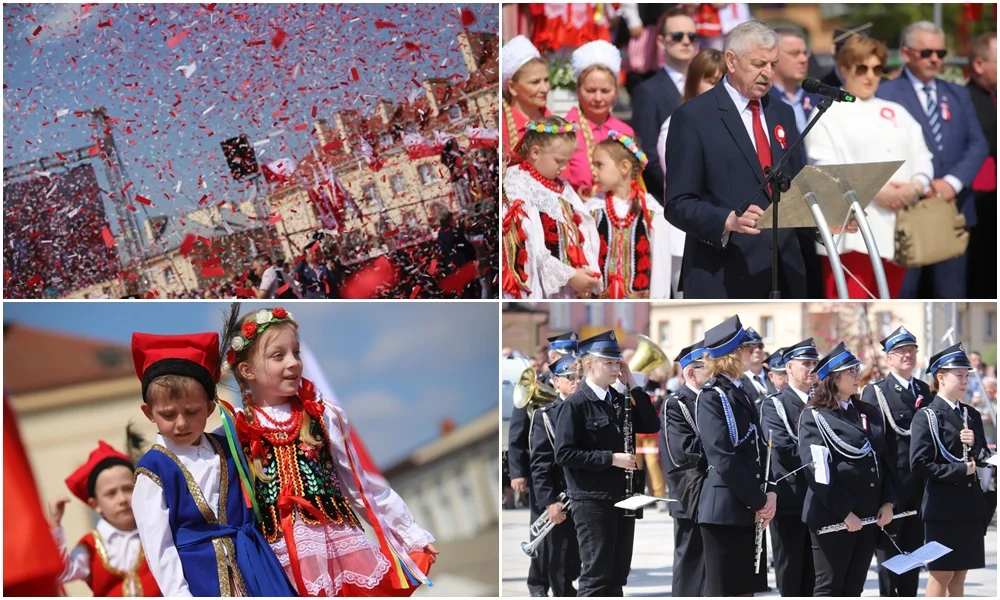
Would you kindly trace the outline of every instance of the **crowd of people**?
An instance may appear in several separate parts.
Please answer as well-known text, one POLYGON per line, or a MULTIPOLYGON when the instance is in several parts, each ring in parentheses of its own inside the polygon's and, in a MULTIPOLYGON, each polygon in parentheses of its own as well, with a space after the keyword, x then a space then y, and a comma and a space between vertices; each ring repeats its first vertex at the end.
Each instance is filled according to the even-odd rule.
POLYGON ((835 36, 834 68, 821 79, 828 96, 839 88, 855 100, 837 103, 802 88, 812 58, 805 31, 788 27, 774 28, 753 19, 745 5, 726 5, 708 17, 695 5, 625 5, 615 14, 588 14, 606 27, 573 29, 583 5, 572 5, 565 16, 546 4, 527 9, 528 24, 502 47, 502 147, 504 155, 503 290, 505 298, 765 298, 774 290, 786 298, 877 297, 880 271, 884 271, 887 294, 894 298, 995 298, 994 251, 982 245, 996 234, 996 34, 988 33, 969 40, 968 83, 961 85, 940 78, 949 52, 945 31, 928 21, 913 22, 900 32, 901 71, 890 73, 888 42, 870 37, 870 27, 842 27, 835 36), (861 198, 880 258, 873 263, 856 220, 830 224, 832 240, 847 276, 842 290, 817 228, 771 230, 758 223, 775 189, 765 178, 780 161, 789 180, 805 167, 895 161, 904 162, 872 198, 861 198), (578 105, 558 117, 549 111, 550 63, 540 50, 574 48, 570 59, 578 105), (614 116, 625 105, 620 89, 628 90, 629 123, 614 116), (772 285, 772 246, 779 248, 779 275, 772 285), (786 152, 812 122, 813 127, 793 155, 786 152), (558 36, 551 33, 557 21, 575 33, 558 36), (605 143, 629 152, 600 152, 605 143))
MULTIPOLYGON (((917 364, 919 345, 916 335, 901 326, 880 341, 887 372, 863 364, 843 341, 822 356, 812 337, 768 353, 759 334, 741 324, 737 315, 714 327, 676 355, 671 370, 660 367, 642 376, 630 372, 628 358, 611 331, 581 341, 574 331, 554 336, 529 360, 539 385, 551 387, 511 414, 505 476, 510 486, 504 505, 511 509, 522 495, 530 508, 533 530, 547 520, 555 524, 542 539, 536 539, 526 585, 532 596, 621 595, 628 580, 636 518, 615 504, 638 493, 666 499, 673 520, 672 595, 686 597, 751 595, 768 590, 768 545, 781 596, 860 596, 875 558, 880 596, 916 597, 921 565, 899 568, 893 557, 927 546, 945 551, 927 564, 926 596, 963 596, 967 570, 985 568, 984 538, 996 510, 996 467, 988 462, 995 453, 995 366, 991 372, 978 355, 956 344, 931 355, 925 369, 917 364), (627 479, 625 474, 638 468, 646 475, 627 479)), ((505 347, 504 356, 519 358, 517 352, 505 347)))

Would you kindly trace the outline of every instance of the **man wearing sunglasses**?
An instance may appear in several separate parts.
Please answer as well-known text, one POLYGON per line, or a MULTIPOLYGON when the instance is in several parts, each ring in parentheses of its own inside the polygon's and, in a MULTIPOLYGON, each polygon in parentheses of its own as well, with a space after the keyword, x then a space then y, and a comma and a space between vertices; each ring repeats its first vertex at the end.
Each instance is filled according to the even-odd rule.
MULTIPOLYGON (((947 52, 944 32, 933 23, 922 21, 910 25, 903 30, 901 49, 906 66, 902 75, 879 86, 876 96, 902 104, 921 125, 926 143, 933 154, 934 178, 931 193, 957 204, 959 211, 965 216, 967 229, 976 227, 977 219, 971 185, 988 152, 986 139, 979 125, 969 92, 966 88, 939 79, 947 52)), ((906 273, 900 295, 904 298, 966 298, 967 255, 920 268, 909 269, 906 273)))
POLYGON ((662 125, 680 104, 689 65, 699 50, 699 41, 695 21, 679 6, 666 12, 660 22, 659 34, 657 38, 657 47, 663 54, 664 68, 637 87, 632 97, 632 124, 643 151, 651 158, 644 172, 644 180, 647 188, 662 204, 664 175, 658 159, 662 150, 656 147, 659 132, 662 125))
POLYGON ((746 328, 747 338, 741 345, 751 347, 750 359, 745 365, 745 370, 741 379, 746 393, 758 408, 762 398, 767 395, 767 381, 763 366, 766 355, 762 338, 752 327, 746 328))

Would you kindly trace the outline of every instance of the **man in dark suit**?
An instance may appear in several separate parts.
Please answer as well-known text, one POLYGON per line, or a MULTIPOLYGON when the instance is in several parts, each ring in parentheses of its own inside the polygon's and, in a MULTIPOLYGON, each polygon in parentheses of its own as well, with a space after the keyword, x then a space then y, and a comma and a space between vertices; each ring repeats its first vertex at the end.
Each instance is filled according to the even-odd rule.
MULTIPOLYGON (((988 153, 987 143, 978 122, 968 89, 938 78, 947 52, 944 35, 940 28, 929 22, 916 22, 903 31, 902 53, 906 68, 897 79, 881 83, 876 96, 902 104, 921 125, 927 145, 933 154, 934 178, 931 193, 939 195, 949 202, 956 202, 959 210, 965 216, 967 228, 975 228, 977 221, 971 185, 988 153)), ((907 270, 900 295, 904 298, 966 298, 966 256, 964 255, 926 267, 907 270)))
POLYGON ((770 524, 774 554, 776 583, 782 596, 812 596, 815 574, 812 560, 810 534, 801 517, 807 484, 802 462, 798 452, 798 420, 808 400, 808 393, 816 378, 811 372, 820 357, 810 337, 787 349, 782 359, 788 376, 788 385, 782 392, 766 397, 760 405, 761 429, 772 436, 771 480, 777 482, 777 506, 775 518, 770 524))
MULTIPOLYGON (((771 243, 777 243, 781 254, 779 288, 784 298, 806 298, 806 273, 799 240, 794 230, 760 232, 756 224, 770 200, 763 192, 756 197, 742 215, 735 214, 764 180, 764 168, 775 164, 784 154, 788 143, 799 135, 791 107, 768 96, 774 64, 778 59, 778 36, 766 25, 756 20, 739 25, 727 36, 725 56, 728 74, 710 91, 687 101, 673 113, 667 144, 666 219, 686 233, 680 286, 686 298, 767 298, 771 280, 771 243)), ((790 158, 784 173, 793 178, 804 165, 800 153, 790 158)))
POLYGON ((741 345, 751 347, 750 360, 745 365, 746 369, 740 379, 743 384, 743 389, 758 408, 762 399, 767 395, 767 381, 764 369, 765 352, 762 337, 751 327, 747 327, 746 331, 747 337, 741 345))
POLYGON ((989 153, 972 184, 978 225, 971 233, 968 253, 969 259, 967 283, 967 298, 995 298, 997 287, 995 264, 995 251, 997 212, 997 62, 996 32, 979 35, 971 42, 969 55, 971 76, 967 87, 980 124, 988 143, 989 153))
MULTIPOLYGON (((920 509, 924 488, 923 480, 910 471, 910 424, 920 407, 929 405, 934 396, 925 382, 913 377, 917 356, 917 338, 903 327, 899 327, 881 342, 891 372, 888 376, 863 388, 861 399, 881 411, 885 420, 885 442, 890 462, 894 465, 898 500, 895 512, 920 509)), ((897 554, 896 545, 909 553, 923 544, 923 522, 917 517, 894 521, 884 529, 895 538, 895 546, 886 535, 879 539, 875 554, 879 565, 897 554)), ((882 567, 878 569, 880 597, 916 597, 919 581, 919 569, 898 575, 882 567)))
POLYGON ((663 204, 664 175, 659 165, 659 157, 663 149, 656 147, 661 127, 681 102, 687 71, 691 61, 698 52, 698 40, 694 20, 678 7, 665 13, 657 40, 658 47, 663 54, 665 62, 664 68, 638 86, 632 98, 632 125, 643 150, 650 159, 644 171, 644 180, 650 193, 663 204))

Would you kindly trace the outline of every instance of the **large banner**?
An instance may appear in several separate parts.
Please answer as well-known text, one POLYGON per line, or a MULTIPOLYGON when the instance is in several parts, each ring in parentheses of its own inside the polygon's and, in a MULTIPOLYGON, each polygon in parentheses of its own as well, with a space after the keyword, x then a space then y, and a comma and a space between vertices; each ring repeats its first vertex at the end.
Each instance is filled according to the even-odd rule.
POLYGON ((5 183, 3 190, 4 228, 4 298, 11 298, 51 296, 58 297, 75 290, 115 278, 119 273, 119 262, 103 205, 102 194, 92 164, 83 164, 62 172, 34 176, 5 183))

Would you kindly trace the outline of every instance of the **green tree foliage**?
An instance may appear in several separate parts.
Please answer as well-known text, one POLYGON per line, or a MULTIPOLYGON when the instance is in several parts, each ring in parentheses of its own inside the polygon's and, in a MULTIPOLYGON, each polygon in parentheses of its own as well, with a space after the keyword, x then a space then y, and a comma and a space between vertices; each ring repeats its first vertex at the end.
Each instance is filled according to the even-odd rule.
MULTIPOLYGON (((846 23, 855 24, 873 23, 872 37, 885 41, 890 48, 899 48, 901 31, 909 24, 920 20, 933 21, 933 4, 929 3, 909 4, 861 3, 848 5, 848 10, 844 17, 846 23)), ((960 12, 967 10, 963 4, 942 4, 942 27, 947 34, 947 44, 953 51, 956 47, 955 35, 958 27, 960 12)), ((971 23, 969 34, 970 38, 981 33, 996 30, 996 21, 993 17, 995 5, 985 5, 979 19, 971 23)))

